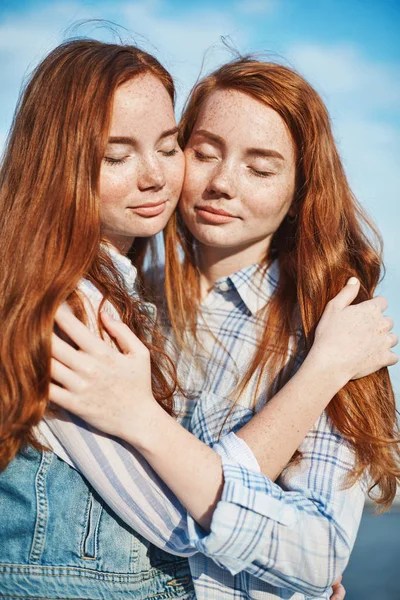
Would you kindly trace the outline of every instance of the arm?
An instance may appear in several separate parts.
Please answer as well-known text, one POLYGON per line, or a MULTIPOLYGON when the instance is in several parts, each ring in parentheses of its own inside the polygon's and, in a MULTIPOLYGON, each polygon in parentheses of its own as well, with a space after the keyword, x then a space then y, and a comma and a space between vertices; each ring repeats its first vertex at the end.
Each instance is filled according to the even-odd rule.
MULTIPOLYGON (((188 539, 187 510, 137 450, 122 440, 106 436, 75 415, 62 411, 57 418, 46 417, 39 427, 40 432, 44 438, 43 443, 49 447, 63 460, 80 471, 104 500, 121 519, 146 539, 160 548, 175 555, 189 556, 197 552, 188 539)), ((78 286, 85 307, 94 347, 99 343, 97 323, 98 308, 102 299, 100 292, 88 282, 84 281, 78 286)), ((251 452, 247 450, 248 461, 246 462, 246 447, 243 443, 240 452, 241 463, 253 465, 257 464, 251 452)), ((118 320, 118 315, 113 307, 108 302, 106 307, 118 320)), ((62 342, 67 352, 74 352, 68 343, 62 342)), ((96 379, 101 375, 96 369, 91 375, 96 379)), ((68 307, 63 307, 68 316, 73 316, 68 307)), ((56 350, 61 340, 54 336, 56 350)), ((81 365, 81 355, 77 353, 77 363, 81 365)), ((110 350, 111 341, 106 337, 108 345, 105 349, 110 350)), ((114 386, 117 380, 112 379, 109 385, 114 386)), ((59 364, 59 369, 63 369, 63 365, 59 364)))
MULTIPOLYGON (((319 489, 325 462, 335 461, 339 455, 340 441, 335 434, 325 450, 325 457, 318 461, 320 447, 310 459, 310 481, 318 484, 315 488, 295 483, 295 472, 291 478, 293 491, 285 493, 282 488, 261 474, 250 471, 233 462, 222 453, 222 460, 210 449, 182 428, 154 403, 147 412, 143 430, 155 432, 148 439, 149 448, 140 447, 150 461, 166 456, 167 467, 172 464, 169 477, 177 479, 185 471, 182 483, 186 490, 179 490, 182 502, 191 502, 193 486, 200 495, 205 481, 219 487, 220 501, 215 510, 210 511, 211 531, 209 535, 189 518, 190 545, 233 573, 243 570, 271 584, 314 595, 328 588, 347 561, 357 525, 349 532, 344 528, 348 523, 345 511, 354 507, 361 513, 363 494, 359 493, 343 498, 337 517, 330 504, 330 496, 324 495, 326 488, 319 489), (215 457, 223 480, 211 480, 209 475, 214 466, 215 457), (319 554, 316 550, 321 540, 328 541, 319 554), (305 547, 300 544, 310 534, 310 545, 305 547), (275 538, 279 539, 279 545, 274 544, 275 538), (313 470, 316 466, 319 476, 313 470)), ((352 467, 352 461, 339 460, 330 481, 335 496, 339 490, 344 469, 352 467)), ((134 363, 141 373, 144 369, 140 355, 142 348, 137 346, 134 363)), ((129 357, 124 355, 124 370, 128 367, 129 357)), ((146 389, 139 388, 139 396, 146 394, 146 389)), ((322 431, 322 437, 331 433, 322 431)), ((82 340, 75 339, 82 346, 82 340)), ((220 446, 228 442, 226 438, 220 446)), ((103 402, 98 398, 99 406, 103 402)))
POLYGON ((201 553, 212 558, 215 563, 235 574, 244 570, 256 578, 277 587, 282 587, 310 596, 319 596, 328 591, 337 575, 342 573, 346 566, 355 540, 364 502, 364 492, 360 481, 348 489, 344 489, 345 474, 351 472, 354 462, 354 457, 344 441, 324 414, 303 442, 300 448, 303 455, 301 461, 288 467, 275 484, 260 473, 251 473, 245 469, 231 464, 228 459, 223 458, 224 486, 221 500, 214 511, 211 522, 210 533, 206 533, 189 517, 190 540, 201 553))
MULTIPOLYGON (((77 413, 97 427, 124 439, 136 447, 175 494, 193 517, 205 529, 209 529, 211 517, 221 496, 224 476, 218 454, 191 435, 163 411, 155 401, 151 389, 151 376, 148 352, 127 327, 104 316, 104 322, 125 354, 119 354, 107 348, 96 338, 92 339, 84 326, 66 311, 61 310, 58 316, 58 323, 82 350, 77 352, 58 339, 54 346, 53 379, 65 387, 52 384, 50 388, 50 398, 67 409, 77 413), (131 391, 135 389, 135 403, 131 391)), ((379 297, 352 307, 348 305, 358 293, 358 285, 347 285, 328 306, 317 329, 315 352, 311 352, 298 372, 243 430, 242 436, 262 465, 262 471, 273 480, 298 447, 300 442, 330 400, 349 379, 365 375, 385 365, 394 364, 398 358, 389 350, 396 340, 388 333, 392 321, 380 314, 387 306, 379 297), (282 431, 287 434, 282 444, 282 431)))
MULTIPOLYGON (((187 530, 187 511, 138 451, 125 442, 103 434, 78 417, 62 410, 56 418, 46 417, 39 427, 47 445, 62 459, 79 470, 115 513, 126 523, 145 538, 160 548, 176 555, 189 556, 197 551, 189 542, 187 530)), ((102 297, 96 288, 84 281, 80 283, 81 300, 83 300, 94 341, 98 343, 97 313, 102 297)), ((107 302, 107 309, 118 319, 115 309, 107 302)), ((66 348, 72 350, 69 345, 65 344, 66 348)), ((55 336, 56 344, 60 340, 55 336)), ((69 309, 64 309, 70 314, 69 309)))

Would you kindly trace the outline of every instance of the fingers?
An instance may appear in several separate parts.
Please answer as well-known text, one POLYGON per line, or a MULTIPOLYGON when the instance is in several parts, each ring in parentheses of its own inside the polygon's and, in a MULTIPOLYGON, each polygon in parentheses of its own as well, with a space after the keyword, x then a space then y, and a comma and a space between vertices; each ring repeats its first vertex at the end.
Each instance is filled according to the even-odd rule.
POLYGON ((388 316, 384 316, 383 319, 384 317, 385 324, 387 328, 386 331, 389 332, 393 329, 394 326, 394 322, 392 318, 388 316))
POLYGON ((79 390, 79 379, 74 372, 56 359, 52 358, 51 363, 51 378, 57 383, 70 391, 79 390))
POLYGON ((331 302, 336 308, 340 310, 345 308, 351 304, 356 298, 360 288, 360 282, 356 277, 351 277, 343 288, 331 301, 331 302))
POLYGON ((391 348, 395 347, 398 343, 399 339, 397 334, 393 333, 389 333, 388 336, 390 345, 388 346, 391 348))
POLYGON ((370 302, 374 304, 378 307, 381 312, 383 312, 387 309, 388 305, 388 301, 385 297, 381 296, 375 296, 370 300, 366 302, 370 302))
POLYGON ((60 339, 57 335, 53 333, 52 336, 52 354, 53 358, 71 369, 75 370, 79 370, 82 364, 82 356, 80 351, 76 350, 67 343, 60 339))
POLYGON ((94 335, 90 331, 83 323, 76 318, 68 308, 64 306, 60 306, 57 311, 55 316, 55 320, 58 325, 79 348, 90 354, 96 354, 102 346, 104 342, 94 335))
POLYGON ((344 599, 346 592, 344 586, 341 584, 342 580, 342 576, 339 576, 335 581, 332 586, 332 595, 329 600, 344 600, 344 599))
POLYGON ((49 387, 49 400, 54 403, 63 408, 71 411, 72 402, 70 392, 56 384, 52 382, 49 387))
POLYGON ((105 328, 109 334, 116 342, 123 353, 128 354, 133 354, 139 351, 144 346, 134 333, 130 330, 128 326, 121 322, 114 319, 106 312, 102 310, 101 315, 101 319, 105 328))
POLYGON ((396 364, 399 360, 398 356, 394 352, 390 352, 389 355, 386 366, 392 366, 396 364))
POLYGON ((330 596, 330 600, 344 600, 346 594, 346 590, 342 584, 338 584, 333 586, 333 593, 331 597, 330 596))

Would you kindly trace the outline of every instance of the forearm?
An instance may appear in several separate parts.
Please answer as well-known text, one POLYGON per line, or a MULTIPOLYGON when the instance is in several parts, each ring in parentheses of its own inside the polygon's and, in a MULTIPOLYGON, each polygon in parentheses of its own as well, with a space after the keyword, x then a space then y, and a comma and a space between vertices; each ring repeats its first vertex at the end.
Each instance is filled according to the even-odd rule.
POLYGON ((252 419, 237 432, 238 436, 246 442, 257 460, 262 473, 274 481, 279 475, 333 397, 347 382, 343 376, 324 366, 315 355, 310 354, 297 372, 286 384, 252 419))
POLYGON ((194 438, 164 413, 161 419, 153 418, 154 430, 161 434, 144 440, 139 449, 180 499, 194 519, 189 518, 189 542, 202 553, 233 574, 244 570, 256 577, 273 585, 313 596, 323 594, 346 566, 355 537, 363 505, 363 492, 358 484, 350 490, 343 490, 344 477, 354 466, 354 457, 341 438, 332 428, 325 415, 321 418, 319 429, 311 431, 301 447, 303 459, 285 471, 282 481, 283 488, 263 475, 231 461, 225 456, 222 463, 212 450, 194 438))
POLYGON ((209 535, 199 529, 193 521, 189 522, 190 539, 200 552, 211 558, 220 566, 227 569, 234 575, 244 570, 260 580, 311 596, 322 596, 337 576, 342 573, 347 563, 355 540, 364 501, 364 492, 359 482, 349 489, 344 489, 345 477, 354 468, 354 455, 334 429, 324 413, 319 421, 318 428, 311 431, 301 446, 302 459, 285 470, 277 485, 260 473, 251 473, 243 467, 230 464, 229 460, 223 459, 224 487, 221 499, 214 513, 209 535))
MULTIPOLYGON (((148 415, 148 426, 143 428, 139 441, 137 434, 132 438, 128 427, 121 433, 122 437, 135 446, 187 509, 190 515, 208 532, 213 513, 221 496, 224 482, 221 460, 217 453, 188 432, 156 405, 153 412, 148 415)), ((272 400, 236 434, 247 444, 257 460, 264 474, 273 481, 278 476, 333 396, 340 388, 342 383, 337 375, 327 370, 317 361, 306 360, 297 373, 272 400)))
POLYGON ((221 496, 223 485, 223 475, 221 459, 217 453, 186 430, 170 416, 156 405, 153 414, 151 427, 142 436, 140 441, 131 438, 129 428, 123 433, 123 437, 130 443, 134 444, 146 460, 160 476, 192 516, 205 530, 209 530, 210 522, 216 506, 221 496))

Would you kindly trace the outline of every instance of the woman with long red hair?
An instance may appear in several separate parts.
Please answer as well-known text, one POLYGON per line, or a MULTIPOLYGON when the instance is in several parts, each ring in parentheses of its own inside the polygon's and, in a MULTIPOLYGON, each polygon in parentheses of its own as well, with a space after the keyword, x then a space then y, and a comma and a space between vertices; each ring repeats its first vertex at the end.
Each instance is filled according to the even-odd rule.
MULTIPOLYGON (((106 336, 97 312, 103 308, 134 329, 152 353, 153 391, 163 409, 170 413, 176 378, 168 358, 164 355, 150 305, 143 303, 136 294, 136 267, 140 271, 148 239, 164 227, 177 202, 183 180, 183 158, 178 142, 173 110, 174 86, 170 75, 155 58, 135 47, 101 43, 94 40, 77 40, 60 45, 35 69, 21 97, 0 170, 0 253, 3 267, 0 278, 0 301, 2 324, 0 372, 0 502, 0 596, 27 598, 86 598, 167 597, 192 598, 194 593, 187 561, 180 557, 195 553, 182 522, 183 508, 138 453, 129 454, 138 469, 143 469, 145 486, 136 489, 138 499, 159 511, 161 498, 170 503, 165 522, 168 529, 175 518, 180 541, 175 557, 160 551, 127 526, 102 501, 86 479, 82 477, 43 419, 47 409, 48 389, 51 381, 50 352, 55 310, 62 300, 98 335, 106 336), (46 448, 54 448, 63 461, 46 448)), ((160 515, 153 522, 138 510, 139 530, 152 539, 164 524, 160 515)))
POLYGON ((175 376, 171 363, 164 354, 153 318, 135 291, 136 269, 125 255, 129 251, 139 261, 147 239, 164 228, 178 200, 182 185, 184 164, 173 110, 174 88, 171 76, 154 57, 136 47, 102 43, 94 40, 73 40, 58 46, 38 66, 25 86, 18 106, 0 170, 0 311, 2 324, 0 370, 0 596, 26 598, 78 598, 177 597, 187 600, 194 595, 187 560, 160 552, 108 510, 81 474, 46 448, 54 445, 64 455, 42 419, 47 411, 54 315, 60 303, 65 302, 97 333, 104 336, 102 324, 98 320, 99 306, 110 311, 137 332, 152 354, 154 391, 162 408, 171 413, 175 376), (120 164, 120 157, 129 151, 130 159, 120 164))
MULTIPOLYGON (((189 559, 198 598, 328 597, 332 581, 345 569, 355 538, 367 489, 384 509, 392 503, 400 476, 395 402, 387 371, 379 367, 397 362, 390 348, 397 343, 390 319, 383 317, 370 328, 371 338, 362 336, 385 307, 383 299, 372 297, 380 276, 381 258, 364 229, 371 225, 351 193, 334 142, 327 112, 315 90, 291 68, 244 58, 225 65, 195 85, 181 121, 181 139, 186 159, 186 171, 179 213, 172 218, 166 232, 165 287, 173 340, 179 349, 178 368, 186 393, 178 405, 183 423, 200 441, 159 408, 153 397, 148 352, 127 328, 103 315, 103 322, 124 353, 117 354, 93 337, 72 315, 61 309, 56 320, 81 350, 55 342, 50 399, 102 430, 126 440, 139 451, 188 510, 189 540, 200 552, 189 559), (326 410, 313 427, 316 417, 325 406, 326 410), (366 354, 356 362, 357 350, 366 354), (356 350, 349 347, 358 335, 356 350), (342 327, 347 318, 352 326, 342 327)), ((81 424, 83 445, 74 434, 75 419, 70 427, 48 422, 83 472, 90 478, 89 464, 100 464, 95 449, 82 459, 83 448, 97 435, 81 424)), ((90 481, 122 517, 137 523, 123 504, 135 502, 126 492, 129 486, 109 464, 105 475, 90 481)))

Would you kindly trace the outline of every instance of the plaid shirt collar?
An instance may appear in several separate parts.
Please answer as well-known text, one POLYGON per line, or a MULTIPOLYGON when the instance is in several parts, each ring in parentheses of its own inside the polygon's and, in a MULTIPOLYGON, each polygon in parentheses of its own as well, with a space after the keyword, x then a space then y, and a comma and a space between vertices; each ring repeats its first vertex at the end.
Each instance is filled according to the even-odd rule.
POLYGON ((276 260, 267 268, 261 267, 258 263, 244 268, 226 277, 218 279, 215 283, 215 288, 226 293, 229 290, 235 290, 249 311, 251 315, 254 315, 264 308, 270 300, 277 287, 279 278, 279 270, 278 261, 276 260))
POLYGON ((122 254, 115 248, 111 244, 103 243, 102 246, 109 254, 115 266, 119 272, 122 276, 126 287, 129 292, 131 296, 137 296, 136 287, 137 273, 137 269, 132 263, 130 259, 122 254))

